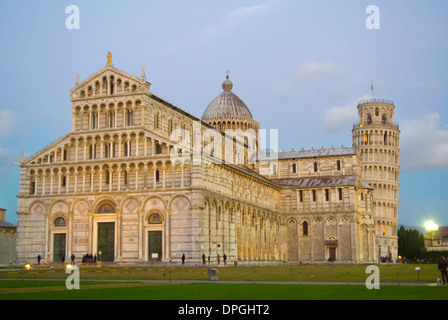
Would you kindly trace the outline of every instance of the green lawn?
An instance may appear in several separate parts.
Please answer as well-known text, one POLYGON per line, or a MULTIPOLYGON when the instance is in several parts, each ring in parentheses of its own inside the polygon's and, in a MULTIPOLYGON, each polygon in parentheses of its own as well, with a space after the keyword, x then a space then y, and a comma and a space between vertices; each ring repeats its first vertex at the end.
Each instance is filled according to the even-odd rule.
POLYGON ((192 283, 194 284, 156 285, 134 286, 130 284, 123 287, 111 287, 93 288, 81 285, 81 290, 66 290, 50 291, 47 286, 40 291, 24 292, 0 294, 0 300, 440 300, 446 300, 448 296, 448 287, 439 286, 433 287, 411 286, 382 286, 378 289, 368 290, 365 286, 359 285, 295 285, 237 284, 202 283, 192 283))
MULTIPOLYGON (((238 266, 218 267, 218 274, 219 280, 265 281, 281 281, 310 282, 323 281, 346 282, 364 282, 369 274, 366 274, 366 265, 285 265, 276 266, 238 266)), ((99 279, 116 280, 164 280, 207 280, 208 268, 203 266, 167 267, 158 266, 138 267, 91 267, 80 267, 81 280, 99 279)), ((437 266, 433 264, 415 265, 380 265, 380 282, 412 282, 435 283, 440 276, 437 266), (416 267, 420 267, 420 271, 415 271, 416 267)), ((64 269, 32 269, 13 270, 3 269, 0 273, 0 278, 39 279, 66 279, 67 275, 64 269)))
POLYGON ((405 286, 406 282, 435 284, 439 274, 436 265, 380 265, 380 283, 391 283, 395 285, 381 285, 379 290, 368 290, 364 284, 369 274, 365 273, 367 265, 284 265, 276 266, 230 266, 218 268, 218 280, 248 281, 252 283, 234 284, 216 282, 192 283, 177 283, 152 284, 138 280, 207 280, 207 267, 200 266, 168 267, 84 267, 80 268, 81 290, 67 290, 64 283, 68 276, 63 269, 1 269, 0 274, 0 300, 62 300, 97 299, 112 300, 116 299, 173 300, 321 300, 420 300, 427 299, 432 300, 441 299, 446 300, 448 296, 448 286, 405 286), (285 281, 292 284, 267 284, 262 281, 285 281), (329 282, 329 285, 311 284, 315 282, 329 282), (415 267, 420 267, 420 272, 415 271, 415 267))

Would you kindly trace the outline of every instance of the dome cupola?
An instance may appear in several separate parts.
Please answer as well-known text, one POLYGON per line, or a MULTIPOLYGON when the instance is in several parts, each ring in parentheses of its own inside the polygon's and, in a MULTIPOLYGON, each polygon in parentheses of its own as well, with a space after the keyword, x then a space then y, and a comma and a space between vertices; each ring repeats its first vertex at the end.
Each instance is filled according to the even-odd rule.
POLYGON ((226 129, 238 129, 245 130, 250 128, 255 130, 259 130, 259 123, 253 119, 252 115, 249 109, 246 105, 236 94, 232 92, 233 84, 228 75, 222 84, 223 92, 213 99, 207 107, 201 118, 204 121, 220 130, 224 131, 226 129))

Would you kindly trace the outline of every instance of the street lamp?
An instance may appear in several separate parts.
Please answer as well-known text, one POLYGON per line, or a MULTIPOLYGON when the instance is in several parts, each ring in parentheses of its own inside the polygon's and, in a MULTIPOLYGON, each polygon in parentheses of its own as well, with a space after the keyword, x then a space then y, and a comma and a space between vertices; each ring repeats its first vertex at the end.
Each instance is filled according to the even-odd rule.
POLYGON ((424 226, 427 231, 435 231, 439 229, 437 228, 439 228, 437 224, 436 224, 432 221, 427 221, 424 226))

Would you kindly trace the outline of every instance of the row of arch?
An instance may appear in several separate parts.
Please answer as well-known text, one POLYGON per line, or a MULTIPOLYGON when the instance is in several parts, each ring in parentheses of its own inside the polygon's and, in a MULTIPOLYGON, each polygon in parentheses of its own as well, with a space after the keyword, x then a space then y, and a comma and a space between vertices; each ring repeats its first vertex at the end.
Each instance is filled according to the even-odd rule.
POLYGON ((398 185, 383 183, 372 183, 374 200, 375 202, 382 201, 398 201, 398 197, 399 187, 398 185))
POLYGON ((103 196, 97 197, 94 201, 90 201, 86 198, 77 198, 71 201, 60 199, 55 200, 48 204, 41 200, 33 200, 27 207, 27 212, 36 215, 41 215, 46 214, 52 216, 52 221, 54 221, 56 215, 65 214, 85 215, 106 213, 101 211, 105 204, 110 205, 114 213, 120 214, 133 213, 138 213, 138 211, 144 211, 149 208, 156 207, 163 212, 168 209, 171 212, 178 212, 179 208, 177 203, 181 201, 183 205, 181 209, 191 210, 191 201, 185 194, 173 194, 167 198, 159 195, 151 194, 140 200, 135 195, 129 195, 121 199, 116 198, 112 195, 103 196), (134 205, 130 211, 128 206, 129 202, 133 202, 134 205))
POLYGON ((391 130, 387 130, 361 129, 361 128, 353 131, 353 145, 357 146, 359 145, 363 146, 364 145, 380 145, 394 147, 399 147, 399 131, 391 130))
POLYGON ((371 162, 386 163, 398 165, 399 163, 399 151, 387 149, 376 149, 378 148, 370 149, 363 148, 360 150, 361 158, 362 162, 364 163, 371 162))
POLYGON ((287 235, 286 252, 286 256, 289 261, 308 261, 310 262, 325 261, 362 262, 372 261, 374 252, 374 235, 373 220, 359 220, 353 215, 341 214, 343 215, 330 215, 296 216, 285 217, 285 225, 283 231, 287 235))
POLYGON ((364 180, 373 181, 375 180, 387 182, 393 182, 398 183, 399 173, 399 168, 394 166, 380 165, 362 165, 362 175, 364 180))
POLYGON ((398 217, 398 208, 396 203, 392 203, 385 201, 383 199, 379 201, 375 200, 375 217, 378 219, 391 219, 397 221, 398 217))
POLYGON ((73 107, 73 131, 101 129, 108 129, 138 125, 143 125, 146 107, 139 98, 134 100, 130 100, 106 103, 103 102, 98 104, 96 103, 91 104, 77 105, 73 107))
POLYGON ((169 189, 189 187, 191 185, 190 170, 190 165, 186 163, 160 159, 160 160, 151 161, 108 163, 93 165, 86 165, 68 166, 48 168, 30 169, 27 174, 27 178, 29 181, 29 194, 33 195, 60 194, 87 192, 96 192, 130 190, 161 189, 169 189))
POLYGON ((227 118, 217 118, 213 119, 206 119, 205 121, 210 125, 222 131, 229 129, 233 130, 240 129, 244 131, 250 129, 257 130, 255 131, 259 130, 259 126, 258 122, 251 118, 243 119, 237 118, 239 119, 227 118))
POLYGON ((118 158, 125 157, 135 157, 161 154, 169 155, 174 145, 170 143, 150 137, 143 131, 136 131, 132 130, 123 132, 80 135, 66 138, 66 142, 61 144, 57 147, 50 150, 39 155, 31 164, 43 164, 60 163, 74 161, 82 161, 96 159, 118 158))
MULTIPOLYGON (((53 234, 64 234, 67 241, 65 254, 69 257, 73 253, 78 257, 87 252, 97 252, 101 249, 99 245, 99 224, 103 222, 113 222, 114 237, 112 253, 112 260, 117 259, 123 261, 127 259, 142 261, 149 261, 151 257, 148 248, 148 232, 158 230, 163 233, 163 259, 167 261, 173 257, 177 258, 176 251, 172 245, 174 237, 179 236, 179 231, 173 231, 180 221, 184 221, 184 216, 191 214, 192 205, 188 195, 177 193, 161 195, 151 194, 144 197, 129 195, 121 199, 112 195, 99 196, 93 202, 81 196, 72 201, 61 199, 51 202, 48 206, 41 200, 34 201, 27 207, 34 221, 45 219, 48 234, 42 237, 45 239, 45 259, 53 259, 53 234)), ((192 236, 184 232, 184 236, 192 236)))
POLYGON ((128 80, 124 80, 120 77, 115 78, 115 75, 106 75, 99 79, 93 80, 92 82, 85 85, 79 89, 78 94, 78 98, 88 98, 121 93, 129 93, 136 92, 139 86, 139 83, 132 81, 128 80))
POLYGON ((278 250, 280 217, 277 213, 239 202, 218 198, 211 196, 206 196, 203 203, 204 209, 203 223, 209 231, 205 236, 203 240, 203 251, 210 254, 216 251, 222 255, 224 253, 233 260, 244 261, 272 261, 278 259, 278 250))

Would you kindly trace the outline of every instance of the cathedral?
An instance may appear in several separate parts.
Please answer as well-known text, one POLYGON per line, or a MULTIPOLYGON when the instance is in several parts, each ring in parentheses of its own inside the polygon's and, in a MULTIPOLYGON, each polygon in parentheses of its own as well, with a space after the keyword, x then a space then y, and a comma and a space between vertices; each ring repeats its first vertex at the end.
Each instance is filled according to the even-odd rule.
POLYGON ((228 75, 222 84, 222 91, 206 108, 200 119, 153 94, 143 68, 140 78, 114 67, 109 52, 106 66, 81 82, 78 76, 71 93, 72 130, 25 160, 21 156, 17 220, 16 263, 34 262, 39 254, 43 261, 60 263, 74 255, 78 260, 87 253, 97 256, 99 260, 125 264, 140 263, 179 263, 184 255, 187 262, 201 264, 204 256, 214 263, 226 254, 227 262, 376 263, 384 256, 394 261, 397 257, 399 146, 399 126, 393 121, 395 105, 390 101, 375 99, 358 102, 359 121, 353 124, 351 147, 304 150, 280 151, 264 148, 266 136, 246 104, 232 91, 233 84, 228 75))

